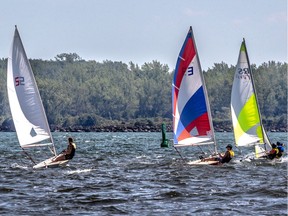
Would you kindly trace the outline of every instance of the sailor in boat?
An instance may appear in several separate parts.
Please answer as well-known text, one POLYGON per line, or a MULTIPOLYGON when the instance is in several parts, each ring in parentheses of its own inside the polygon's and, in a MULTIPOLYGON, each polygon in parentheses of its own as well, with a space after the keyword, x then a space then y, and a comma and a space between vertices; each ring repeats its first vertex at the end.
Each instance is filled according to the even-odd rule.
POLYGON ((74 157, 76 149, 76 144, 74 143, 72 138, 70 136, 68 139, 68 144, 67 149, 63 150, 54 160, 53 158, 53 162, 66 160, 70 160, 74 157))
POLYGON ((232 151, 232 145, 230 144, 229 143, 226 147, 227 150, 224 155, 220 153, 218 155, 220 156, 215 158, 208 158, 200 160, 202 161, 209 161, 213 160, 216 161, 220 161, 218 162, 222 164, 225 163, 229 163, 234 156, 234 151, 232 151))
POLYGON ((279 142, 275 143, 277 144, 277 147, 279 151, 277 155, 276 154, 276 158, 281 158, 283 156, 284 152, 284 150, 285 150, 283 146, 284 146, 284 144, 279 142))
POLYGON ((272 145, 272 149, 268 153, 266 157, 270 159, 271 160, 272 160, 277 157, 277 156, 279 153, 279 149, 278 149, 276 144, 274 142, 272 145))

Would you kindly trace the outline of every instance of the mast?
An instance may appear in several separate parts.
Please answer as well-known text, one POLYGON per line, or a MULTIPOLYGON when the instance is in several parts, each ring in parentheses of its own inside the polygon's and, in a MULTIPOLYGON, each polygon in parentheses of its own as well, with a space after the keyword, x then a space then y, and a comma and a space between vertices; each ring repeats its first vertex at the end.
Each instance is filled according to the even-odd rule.
POLYGON ((216 154, 217 152, 217 145, 215 135, 213 124, 211 112, 208 96, 208 95, 204 78, 203 72, 201 66, 198 52, 194 37, 194 32, 193 34, 192 26, 190 26, 191 35, 193 43, 195 48, 197 59, 199 66, 200 73, 202 82, 203 84, 203 88, 205 96, 205 100, 208 114, 209 118, 210 128, 213 135, 214 150, 216 154))

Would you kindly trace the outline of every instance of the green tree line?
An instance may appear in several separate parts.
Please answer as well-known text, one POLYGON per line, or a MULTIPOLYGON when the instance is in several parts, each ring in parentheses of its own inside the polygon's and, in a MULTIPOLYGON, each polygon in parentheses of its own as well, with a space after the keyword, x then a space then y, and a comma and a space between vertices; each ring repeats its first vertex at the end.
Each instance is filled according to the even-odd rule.
MULTIPOLYGON (((57 127, 69 127, 73 126, 90 127, 120 122, 124 123, 141 119, 148 119, 153 122, 172 121, 171 106, 171 86, 173 73, 166 64, 162 64, 158 61, 147 62, 140 66, 132 62, 128 64, 121 62, 107 60, 102 62, 84 60, 75 53, 64 53, 56 56, 54 60, 31 59, 30 63, 35 76, 50 125, 57 127)), ((287 128, 287 63, 278 63, 271 61, 258 66, 252 65, 260 108, 264 122, 271 128, 287 128)), ((231 126, 230 103, 230 97, 235 67, 222 62, 216 64, 204 72, 212 113, 215 125, 223 123, 231 126)), ((0 126, 8 122, 11 117, 7 96, 6 81, 7 59, 0 59, 0 72, 1 76, 0 83, 0 126)))

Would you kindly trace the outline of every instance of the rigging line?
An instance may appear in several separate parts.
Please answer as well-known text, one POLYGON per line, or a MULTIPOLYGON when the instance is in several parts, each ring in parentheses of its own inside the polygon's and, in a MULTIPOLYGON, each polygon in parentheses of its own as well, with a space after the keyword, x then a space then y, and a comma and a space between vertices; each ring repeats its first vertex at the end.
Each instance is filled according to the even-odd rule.
POLYGON ((198 145, 197 145, 200 150, 204 155, 205 153, 202 148, 198 145))
POLYGON ((36 163, 28 153, 22 148, 23 152, 27 155, 25 156, 29 156, 28 157, 36 166, 36 163))
POLYGON ((51 153, 55 156, 56 156, 56 152, 53 151, 53 147, 52 149, 51 146, 48 146, 49 149, 51 153))
POLYGON ((175 146, 174 147, 174 148, 184 162, 185 162, 185 160, 182 156, 181 154, 175 146))
POLYGON ((242 155, 242 151, 239 147, 235 145, 236 148, 240 151, 240 155, 242 155))
POLYGON ((208 149, 209 150, 211 155, 218 153, 214 151, 213 150, 209 144, 208 149))
MULTIPOLYGON (((210 155, 214 156, 213 155, 217 152, 213 152, 213 150, 212 150, 210 145, 208 145, 208 148, 210 155)), ((205 155, 208 153, 204 152, 204 151, 198 144, 198 148, 200 148, 201 152, 205 155)))

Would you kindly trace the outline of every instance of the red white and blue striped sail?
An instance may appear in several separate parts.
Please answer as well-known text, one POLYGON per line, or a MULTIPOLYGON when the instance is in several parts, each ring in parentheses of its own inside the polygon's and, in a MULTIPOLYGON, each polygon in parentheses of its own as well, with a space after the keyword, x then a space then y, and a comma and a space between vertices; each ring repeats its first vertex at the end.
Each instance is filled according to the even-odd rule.
POLYGON ((173 121, 174 143, 174 147, 193 145, 214 144, 215 152, 217 152, 216 148, 215 137, 206 88, 195 43, 193 35, 192 27, 190 27, 189 31, 182 47, 177 62, 172 87, 172 99, 173 121))

